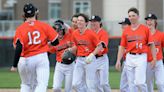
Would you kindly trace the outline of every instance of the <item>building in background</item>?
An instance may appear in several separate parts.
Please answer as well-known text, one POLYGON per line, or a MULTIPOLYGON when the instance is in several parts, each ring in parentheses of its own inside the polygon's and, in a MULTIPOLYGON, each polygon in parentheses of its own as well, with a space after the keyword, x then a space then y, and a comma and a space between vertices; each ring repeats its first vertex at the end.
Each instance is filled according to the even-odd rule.
MULTIPOLYGON (((103 17, 103 9, 102 4, 103 6, 103 0, 31 0, 31 2, 35 4, 37 8, 38 7, 40 11, 40 13, 39 11, 40 17, 42 20, 46 20, 50 19, 55 18, 55 19, 60 18, 67 20, 69 20, 73 14, 80 13, 84 13, 90 16, 92 14, 96 14, 102 17, 103 17)), ((28 2, 30 0, 17 0, 17 3, 15 7, 15 11, 16 15, 15 19, 20 19, 20 12, 22 12, 22 8, 24 4, 28 2)))
MULTIPOLYGON (((0 20, 22 20, 23 8, 24 4, 30 1, 32 3, 37 7, 39 8, 39 19, 43 20, 48 21, 52 19, 57 19, 59 18, 70 21, 70 19, 73 14, 80 13, 84 13, 88 15, 89 16, 94 15, 98 15, 102 17, 104 26, 108 31, 110 35, 115 36, 119 36, 121 35, 120 26, 118 25, 118 21, 120 21, 126 17, 128 17, 127 14, 128 9, 132 7, 135 7, 139 9, 140 13, 140 21, 143 21, 145 16, 149 13, 155 13, 158 17, 159 20, 162 20, 164 15, 163 14, 163 6, 164 0, 0 0, 0 20)), ((163 21, 159 21, 159 29, 162 30, 163 28, 163 21)), ((11 32, 12 30, 16 25, 11 24, 12 28, 8 28, 11 32)), ((4 24, 0 23, 0 32, 1 30, 3 25, 4 24)), ((5 27, 2 29, 6 31, 5 27)), ((4 36, 7 33, 3 33, 4 36)), ((15 23, 18 24, 20 23, 15 23)))
POLYGON ((14 7, 17 2, 16 0, 0 0, 0 20, 13 20, 14 18, 14 7))

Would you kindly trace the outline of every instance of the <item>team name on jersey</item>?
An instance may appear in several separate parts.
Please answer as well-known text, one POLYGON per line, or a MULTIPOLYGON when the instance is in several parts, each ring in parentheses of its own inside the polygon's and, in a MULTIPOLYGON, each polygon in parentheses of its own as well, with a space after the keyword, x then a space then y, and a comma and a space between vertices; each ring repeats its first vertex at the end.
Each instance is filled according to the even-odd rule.
POLYGON ((143 38, 144 37, 139 35, 129 36, 127 34, 126 38, 127 36, 127 41, 130 42, 137 41, 141 41, 143 38))
POLYGON ((85 46, 89 45, 89 42, 85 40, 78 40, 77 43, 77 45, 85 45, 85 46))
POLYGON ((154 41, 155 46, 160 46, 161 44, 162 43, 158 41, 154 41))

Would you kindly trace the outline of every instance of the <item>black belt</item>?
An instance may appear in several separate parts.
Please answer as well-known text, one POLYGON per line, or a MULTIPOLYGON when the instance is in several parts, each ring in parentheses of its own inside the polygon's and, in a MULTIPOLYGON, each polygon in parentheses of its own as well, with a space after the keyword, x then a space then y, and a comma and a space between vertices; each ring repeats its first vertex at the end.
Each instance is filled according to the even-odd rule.
MULTIPOLYGON (((95 55, 96 58, 102 57, 104 55, 95 55)), ((81 57, 88 57, 86 56, 78 56, 81 57)))
POLYGON ((69 62, 59 62, 59 63, 68 65, 72 63, 69 62))
POLYGON ((143 53, 137 53, 129 52, 130 54, 135 55, 141 55, 143 53))
POLYGON ((102 57, 104 55, 95 55, 96 58, 102 57))
POLYGON ((78 56, 81 57, 88 57, 86 56, 78 56))

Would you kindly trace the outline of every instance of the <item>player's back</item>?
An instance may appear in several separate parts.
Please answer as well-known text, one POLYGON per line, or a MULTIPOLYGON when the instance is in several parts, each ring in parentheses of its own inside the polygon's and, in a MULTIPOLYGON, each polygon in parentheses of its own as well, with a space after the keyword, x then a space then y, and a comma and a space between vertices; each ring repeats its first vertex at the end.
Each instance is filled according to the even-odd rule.
MULTIPOLYGON (((55 32, 53 30, 53 28, 52 28, 47 24, 37 20, 36 21, 26 22, 21 25, 17 28, 16 35, 20 40, 23 46, 22 54, 21 56, 27 57, 35 55, 40 53, 47 52, 48 50, 48 43, 47 45, 48 40, 52 40, 51 41, 55 39, 57 34, 54 35, 55 32)), ((16 37, 15 39, 17 39, 16 37)))

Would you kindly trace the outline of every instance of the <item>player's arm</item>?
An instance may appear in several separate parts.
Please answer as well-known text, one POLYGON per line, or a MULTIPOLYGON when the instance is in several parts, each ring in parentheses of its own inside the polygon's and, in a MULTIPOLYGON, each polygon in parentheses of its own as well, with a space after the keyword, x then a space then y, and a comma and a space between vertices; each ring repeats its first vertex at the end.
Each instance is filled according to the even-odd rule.
POLYGON ((103 51, 103 48, 107 47, 102 45, 106 45, 102 42, 100 42, 92 53, 95 55, 97 55, 102 49, 103 51))
POLYGON ((96 59, 96 55, 102 50, 103 50, 103 48, 102 43, 99 43, 94 50, 94 51, 89 54, 86 58, 85 62, 88 64, 92 62, 96 59))
POLYGON ((156 44, 152 43, 151 42, 150 47, 153 58, 153 60, 151 62, 151 67, 154 68, 156 63, 156 59, 157 61, 156 56, 156 50, 155 45, 156 44))
POLYGON ((58 37, 58 33, 56 32, 54 28, 47 24, 46 25, 46 29, 49 31, 46 31, 47 37, 48 37, 48 41, 50 41, 51 45, 54 46, 58 45, 59 43, 58 37))
POLYGON ((104 32, 103 33, 100 38, 102 46, 104 47, 102 48, 107 48, 108 47, 109 37, 107 32, 106 31, 104 32))
POLYGON ((11 71, 16 71, 16 70, 18 63, 19 60, 21 55, 22 49, 22 45, 20 41, 21 40, 17 40, 15 50, 14 58, 13 65, 11 69, 11 71))
POLYGON ((153 42, 151 45, 150 43, 151 52, 154 60, 156 60, 156 51, 155 44, 153 42))
POLYGON ((60 40, 56 39, 50 43, 52 44, 50 45, 55 46, 59 44, 59 41, 60 40))
POLYGON ((76 55, 77 49, 77 48, 75 45, 69 48, 67 49, 74 54, 75 55, 76 55))
POLYGON ((52 54, 56 53, 57 50, 56 50, 55 46, 52 46, 51 43, 48 43, 49 47, 49 49, 47 53, 48 53, 48 57, 49 56, 52 54))
POLYGON ((75 56, 77 52, 77 43, 75 39, 74 35, 70 34, 71 36, 70 43, 71 41, 71 47, 67 49, 69 49, 69 51, 71 51, 75 56))
POLYGON ((145 30, 149 33, 147 33, 148 35, 148 45, 150 46, 151 52, 153 59, 151 62, 151 67, 154 68, 156 63, 156 48, 154 42, 154 38, 150 35, 150 31, 148 30, 149 31, 145 30))
POLYGON ((121 69, 121 60, 123 56, 123 55, 125 52, 125 48, 127 45, 127 43, 125 31, 124 31, 121 38, 121 42, 120 45, 118 49, 117 59, 115 67, 119 72, 121 69))
POLYGON ((118 51, 117 58, 117 62, 120 62, 122 58, 125 51, 125 47, 121 46, 119 46, 118 51))
POLYGON ((121 68, 121 60, 125 51, 125 47, 121 46, 119 46, 118 50, 117 59, 115 67, 119 72, 121 68))
POLYGON ((104 33, 103 36, 104 34, 104 38, 99 39, 97 34, 95 33, 93 33, 92 36, 94 39, 93 43, 97 45, 93 52, 92 53, 93 55, 97 55, 100 51, 107 47, 108 41, 107 35, 106 37, 104 33), (105 39, 106 39, 106 40, 105 41, 105 39))
POLYGON ((85 63, 89 63, 88 64, 92 62, 96 59, 96 55, 102 50, 104 49, 103 46, 103 42, 99 40, 97 34, 93 32, 94 33, 90 33, 93 35, 90 36, 92 40, 93 38, 95 39, 91 41, 93 41, 94 46, 95 45, 96 46, 93 52, 92 52, 87 56, 85 61, 87 62, 85 63))

